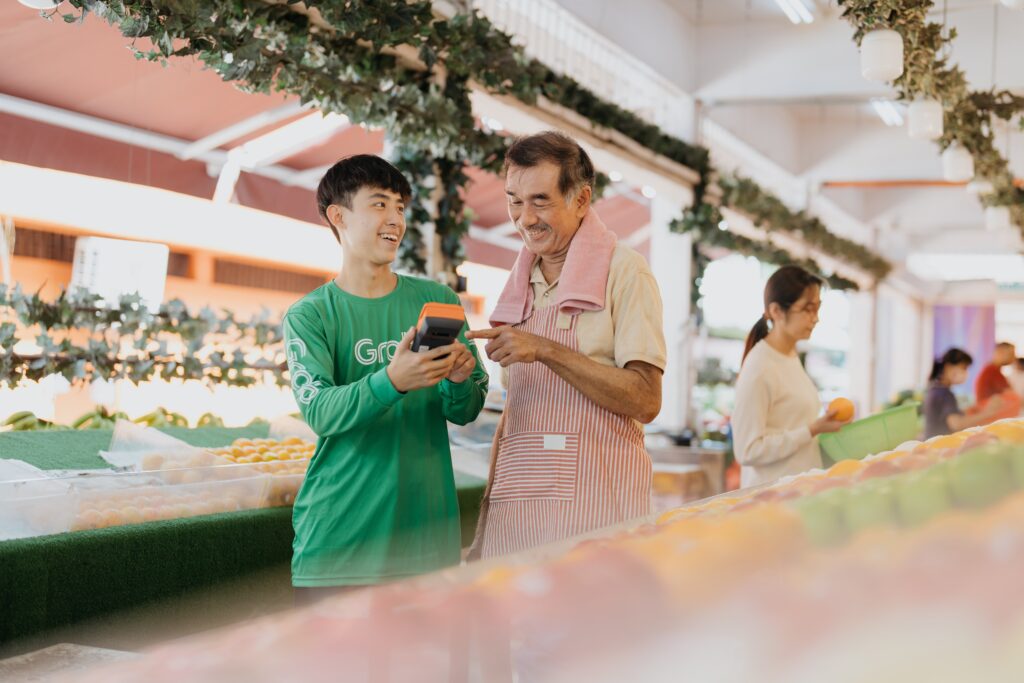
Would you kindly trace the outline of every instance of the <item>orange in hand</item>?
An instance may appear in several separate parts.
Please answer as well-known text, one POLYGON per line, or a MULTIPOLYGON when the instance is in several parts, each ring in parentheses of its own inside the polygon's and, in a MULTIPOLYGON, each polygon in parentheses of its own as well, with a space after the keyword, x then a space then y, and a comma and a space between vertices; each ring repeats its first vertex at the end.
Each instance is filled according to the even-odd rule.
POLYGON ((852 402, 845 398, 836 398, 829 404, 827 413, 834 414, 834 419, 843 422, 851 420, 854 415, 854 406, 852 402))

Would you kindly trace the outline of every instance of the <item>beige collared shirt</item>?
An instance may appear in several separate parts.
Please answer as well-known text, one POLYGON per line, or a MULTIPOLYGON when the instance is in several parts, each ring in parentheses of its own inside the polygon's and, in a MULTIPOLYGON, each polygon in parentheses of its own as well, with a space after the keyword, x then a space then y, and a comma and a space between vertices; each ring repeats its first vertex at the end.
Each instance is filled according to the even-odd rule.
MULTIPOLYGON (((623 245, 617 245, 613 253, 607 285, 604 310, 580 312, 575 328, 579 352, 601 364, 621 368, 631 361, 642 361, 664 370, 666 363, 666 350, 662 322, 662 301, 657 283, 645 259, 636 251, 623 245)), ((539 310, 554 304, 557 298, 558 281, 547 283, 541 271, 539 259, 532 269, 530 281, 534 296, 533 308, 539 310)), ((559 322, 568 326, 570 320, 568 315, 562 314, 559 322)), ((507 386, 507 369, 503 369, 502 376, 503 385, 507 386)))

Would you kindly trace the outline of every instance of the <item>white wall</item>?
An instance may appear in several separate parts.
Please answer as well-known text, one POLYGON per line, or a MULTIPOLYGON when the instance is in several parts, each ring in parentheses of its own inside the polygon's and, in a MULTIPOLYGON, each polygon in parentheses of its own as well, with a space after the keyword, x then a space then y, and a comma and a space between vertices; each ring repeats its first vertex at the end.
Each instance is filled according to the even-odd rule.
POLYGON ((558 4, 571 12, 584 23, 630 52, 688 93, 693 93, 696 83, 696 34, 692 25, 671 3, 660 0, 634 0, 630 2, 615 0, 557 0, 558 4))
POLYGON ((766 156, 789 173, 799 173, 801 165, 801 150, 803 133, 797 120, 782 108, 774 106, 745 106, 735 107, 713 108, 705 111, 709 118, 733 134, 741 138, 759 153, 766 156))
POLYGON ((691 260, 691 236, 669 232, 668 225, 680 212, 679 205, 657 196, 651 203, 651 236, 650 265, 659 287, 663 304, 663 322, 667 351, 667 365, 662 384, 662 410, 655 422, 658 426, 671 431, 679 431, 689 424, 692 381, 693 338, 690 317, 690 292, 692 285, 691 260))
POLYGON ((705 26, 699 31, 699 51, 697 67, 698 96, 705 100, 744 98, 785 98, 824 93, 876 93, 885 91, 884 87, 860 78, 857 47, 852 41, 852 28, 843 21, 819 21, 799 27, 775 21, 705 26))
POLYGON ((863 291, 850 294, 850 346, 847 358, 847 369, 850 375, 850 390, 848 398, 853 401, 859 415, 869 414, 873 408, 873 383, 874 351, 873 322, 875 298, 872 292, 863 291))
POLYGON ((925 313, 927 306, 922 302, 912 298, 886 285, 881 285, 878 290, 878 312, 876 334, 874 404, 876 408, 891 398, 893 394, 904 389, 921 388, 925 385, 928 363, 921 357, 924 336, 931 337, 931 328, 925 329, 925 313))

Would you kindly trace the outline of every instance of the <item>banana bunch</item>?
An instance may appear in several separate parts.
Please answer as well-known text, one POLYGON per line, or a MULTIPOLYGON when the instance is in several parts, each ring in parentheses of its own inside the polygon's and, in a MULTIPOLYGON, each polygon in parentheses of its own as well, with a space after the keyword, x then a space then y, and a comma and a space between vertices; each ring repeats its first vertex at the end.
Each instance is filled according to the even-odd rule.
POLYGON ((135 420, 136 423, 152 427, 189 427, 187 418, 180 414, 171 412, 161 407, 146 415, 140 417, 135 420))
POLYGON ((27 431, 68 429, 65 426, 56 424, 50 421, 39 418, 31 411, 22 411, 11 414, 3 424, 6 427, 11 427, 11 431, 27 431))
POLYGON ((129 419, 125 413, 119 411, 112 413, 108 411, 105 407, 101 407, 94 411, 83 415, 73 422, 71 426, 75 429, 112 429, 118 419, 129 419))
POLYGON ((199 417, 197 423, 197 427, 201 428, 206 427, 224 427, 224 423, 222 419, 212 413, 208 412, 199 417))

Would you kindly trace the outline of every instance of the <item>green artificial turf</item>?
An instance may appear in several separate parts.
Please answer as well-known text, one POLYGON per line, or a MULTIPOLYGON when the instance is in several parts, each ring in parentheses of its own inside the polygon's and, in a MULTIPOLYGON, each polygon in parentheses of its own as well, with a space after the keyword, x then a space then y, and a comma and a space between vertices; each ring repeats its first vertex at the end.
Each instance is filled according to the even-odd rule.
MULTIPOLYGON (((87 430, 8 432, 0 433, 0 458, 21 460, 42 469, 83 469, 106 468, 110 465, 97 454, 109 448, 113 431, 108 429, 87 430)), ((262 438, 268 435, 269 425, 256 425, 251 427, 231 428, 206 428, 194 429, 171 427, 159 430, 192 445, 203 447, 225 446, 238 438, 262 438)))
POLYGON ((290 507, 247 511, 0 542, 0 643, 159 598, 173 596, 254 570, 290 561, 292 534, 290 507))

